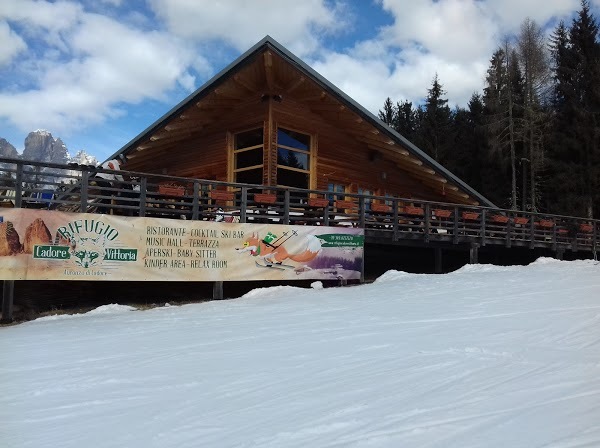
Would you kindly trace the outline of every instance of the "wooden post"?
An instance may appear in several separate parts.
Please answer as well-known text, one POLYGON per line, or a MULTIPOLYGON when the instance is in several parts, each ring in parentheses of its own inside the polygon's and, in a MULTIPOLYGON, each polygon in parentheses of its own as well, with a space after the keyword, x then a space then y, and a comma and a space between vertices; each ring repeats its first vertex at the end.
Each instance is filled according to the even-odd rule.
POLYGON ((240 214, 240 222, 242 223, 246 223, 247 219, 248 194, 248 188, 246 187, 242 187, 241 190, 240 214))
POLYGON ((481 245, 482 247, 486 245, 486 209, 482 209, 480 218, 481 220, 480 226, 481 236, 481 245))
POLYGON ((479 245, 475 243, 472 243, 470 247, 470 264, 478 264, 478 251, 479 245))
MULTIPOLYGON (((147 190, 147 179, 145 176, 140 179, 140 191, 139 202, 140 200, 139 209, 139 216, 144 217, 146 212, 147 190)), ((192 219, 197 219, 197 212, 196 212, 196 217, 192 216, 192 219)))
POLYGON ((191 220, 198 220, 200 217, 200 198, 201 190, 199 182, 194 180, 193 184, 192 212, 191 220))
POLYGON ((13 318, 12 313, 13 315, 14 289, 14 280, 3 280, 3 290, 2 313, 2 318, 1 323, 8 323, 12 322, 13 318))
POLYGON ((453 232, 453 244, 458 244, 458 229, 459 231, 458 214, 459 212, 458 207, 454 207, 453 232))
POLYGON ((21 162, 17 164, 17 168, 15 182, 15 195, 14 204, 15 208, 22 208, 23 182, 23 163, 21 162))
POLYGON ((531 238, 530 245, 530 249, 534 249, 535 247, 535 226, 534 219, 537 217, 533 214, 531 214, 530 217, 530 240, 531 238))
POLYGON ((394 198, 393 201, 393 241, 397 241, 398 239, 399 214, 398 207, 398 200, 394 198))
POLYGON ((424 232, 425 242, 429 244, 430 236, 431 214, 430 208, 430 204, 426 203, 424 207, 425 219, 424 228, 424 232))
POLYGON ((512 229, 512 225, 514 217, 514 214, 508 213, 509 221, 508 219, 506 230, 506 248, 510 248, 512 244, 512 239, 511 241, 512 235, 511 236, 512 229))
POLYGON ((559 260, 563 260, 564 254, 564 248, 561 247, 556 250, 556 258, 559 260))
POLYGON ((434 271, 437 275, 442 273, 442 249, 440 248, 436 248, 434 249, 435 263, 434 271))
POLYGON ((81 180, 80 203, 80 212, 85 213, 87 212, 88 192, 89 179, 89 175, 88 171, 83 170, 81 180))
POLYGON ((213 285, 213 300, 219 300, 223 299, 223 281, 215 281, 213 285))
POLYGON ((366 217, 365 202, 365 197, 366 196, 362 195, 359 198, 359 227, 361 228, 365 228, 366 217))
POLYGON ((287 188, 284 192, 284 218, 283 222, 286 226, 290 224, 290 192, 287 188))

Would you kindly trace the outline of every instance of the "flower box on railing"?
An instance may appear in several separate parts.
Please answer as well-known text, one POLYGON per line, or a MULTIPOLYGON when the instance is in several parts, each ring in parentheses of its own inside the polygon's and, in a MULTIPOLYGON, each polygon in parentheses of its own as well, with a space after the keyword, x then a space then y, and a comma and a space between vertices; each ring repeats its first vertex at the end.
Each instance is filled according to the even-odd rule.
POLYGON ((496 223, 506 224, 509 220, 509 218, 508 216, 500 215, 492 215, 491 220, 496 223))
POLYGON ((234 198, 234 192, 222 190, 211 190, 210 195, 211 199, 221 201, 232 201, 234 198))
POLYGON ((515 217, 514 219, 514 223, 520 225, 524 225, 528 223, 529 222, 529 218, 521 217, 515 217))
POLYGON ((329 199, 325 198, 310 198, 309 197, 308 202, 309 207, 323 208, 328 206, 329 204, 329 199))
POLYGON ((158 190, 160 195, 171 196, 182 197, 185 193, 185 186, 176 183, 170 182, 165 182, 158 185, 158 190))
POLYGON ((355 202, 342 200, 339 200, 335 202, 335 207, 339 209, 353 209, 357 208, 357 204, 355 202))
POLYGON ((539 227, 547 228, 551 228, 554 226, 554 222, 550 220, 540 220, 540 221, 536 223, 539 227))
POLYGON ((439 218, 448 218, 452 216, 452 212, 451 210, 443 209, 434 209, 433 211, 435 216, 439 218))
POLYGON ((466 212, 462 212, 462 216, 463 220, 477 220, 479 217, 480 213, 476 212, 468 212, 464 211, 466 212))
POLYGON ((410 206, 405 206, 404 209, 404 213, 409 215, 418 216, 424 216, 424 209, 420 207, 410 206))
POLYGON ((391 207, 387 204, 374 203, 372 204, 371 205, 371 209, 373 212, 382 213, 388 213, 391 211, 391 207))
POLYGON ((579 227, 581 232, 589 233, 593 232, 593 225, 589 224, 580 224, 580 226, 579 227))
POLYGON ((265 204, 273 204, 276 202, 277 198, 275 194, 265 193, 255 193, 254 196, 254 200, 256 203, 265 204))

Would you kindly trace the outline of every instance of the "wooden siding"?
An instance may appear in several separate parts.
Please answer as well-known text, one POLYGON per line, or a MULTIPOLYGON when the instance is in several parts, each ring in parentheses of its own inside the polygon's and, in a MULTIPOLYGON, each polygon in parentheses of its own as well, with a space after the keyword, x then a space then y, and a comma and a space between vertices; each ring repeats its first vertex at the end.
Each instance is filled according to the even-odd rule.
POLYGON ((314 113, 300 101, 288 98, 280 103, 273 102, 273 119, 276 126, 289 127, 311 134, 317 144, 312 156, 316 158, 316 179, 312 179, 314 189, 327 190, 327 184, 331 182, 343 184, 349 186, 349 192, 357 192, 358 188, 368 189, 379 194, 391 194, 406 197, 412 197, 427 200, 444 200, 443 196, 412 178, 408 172, 398 167, 395 162, 382 156, 376 160, 371 159, 373 151, 363 143, 359 142, 342 129, 335 127, 324 121, 320 115, 314 113))

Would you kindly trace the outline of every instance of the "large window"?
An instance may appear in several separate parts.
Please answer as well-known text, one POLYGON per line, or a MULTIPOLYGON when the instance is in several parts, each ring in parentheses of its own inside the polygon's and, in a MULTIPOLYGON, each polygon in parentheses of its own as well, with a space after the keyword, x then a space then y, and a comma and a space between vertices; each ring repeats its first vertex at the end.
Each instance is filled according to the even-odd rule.
POLYGON ((280 185, 308 189, 310 185, 310 152, 311 144, 309 135, 304 134, 290 130, 279 128, 277 131, 277 183, 280 185))
POLYGON ((263 184, 263 128, 259 128, 236 134, 234 144, 234 181, 240 183, 259 184, 263 184))

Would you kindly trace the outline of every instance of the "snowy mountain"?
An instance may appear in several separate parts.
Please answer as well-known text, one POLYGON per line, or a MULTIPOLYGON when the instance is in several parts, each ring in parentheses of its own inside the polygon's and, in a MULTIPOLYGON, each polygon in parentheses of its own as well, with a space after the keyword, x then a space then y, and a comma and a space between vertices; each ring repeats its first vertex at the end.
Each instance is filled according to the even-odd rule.
POLYGON ((29 133, 25 139, 23 153, 19 155, 15 147, 4 139, 0 138, 0 156, 4 157, 19 158, 29 160, 63 164, 68 163, 76 163, 90 165, 97 165, 98 161, 95 156, 90 155, 81 149, 72 157, 64 143, 60 138, 54 138, 50 132, 46 130, 37 130, 29 133))
POLYGON ((1 328, 2 354, 0 373, 0 437, 3 446, 116 448, 125 447, 235 447, 290 448, 294 447, 553 448, 600 446, 600 266, 592 261, 561 261, 542 259, 528 266, 470 265, 446 275, 408 274, 391 270, 372 284, 344 288, 304 289, 288 286, 253 290, 242 298, 138 311, 126 305, 106 305, 86 314, 49 316, 19 325, 1 328))

